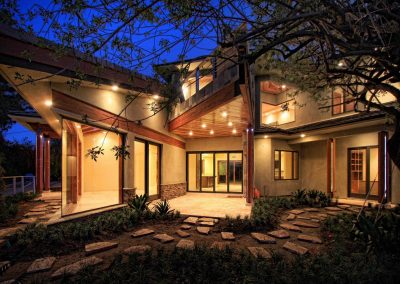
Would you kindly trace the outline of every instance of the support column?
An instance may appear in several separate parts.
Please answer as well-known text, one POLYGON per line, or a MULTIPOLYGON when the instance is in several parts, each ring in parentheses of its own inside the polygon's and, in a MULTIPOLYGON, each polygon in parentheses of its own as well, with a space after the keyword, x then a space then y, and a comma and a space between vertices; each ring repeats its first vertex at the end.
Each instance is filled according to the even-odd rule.
POLYGON ((253 202, 254 192, 254 130, 251 124, 248 125, 247 134, 247 186, 247 194, 246 199, 247 203, 251 203, 253 202))
POLYGON ((51 142, 50 138, 45 138, 44 141, 44 188, 46 191, 50 191, 50 140, 51 142))
POLYGON ((336 194, 335 177, 336 168, 335 170, 336 160, 335 162, 336 156, 336 140, 331 138, 327 140, 327 194, 333 196, 336 194))
POLYGON ((390 174, 389 167, 389 156, 387 148, 388 134, 385 130, 378 133, 378 152, 379 150, 378 159, 378 201, 385 203, 389 200, 390 194, 390 177, 389 172, 390 174))
POLYGON ((38 132, 36 136, 36 170, 35 168, 36 174, 36 192, 40 194, 43 190, 43 136, 41 132, 38 132))

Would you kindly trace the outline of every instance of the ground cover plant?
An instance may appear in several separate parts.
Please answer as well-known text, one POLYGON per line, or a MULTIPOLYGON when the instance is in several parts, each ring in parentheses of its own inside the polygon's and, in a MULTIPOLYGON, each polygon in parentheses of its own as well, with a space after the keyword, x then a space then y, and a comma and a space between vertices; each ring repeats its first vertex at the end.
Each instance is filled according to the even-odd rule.
POLYGON ((13 218, 17 215, 18 211, 18 203, 22 201, 28 201, 33 200, 36 196, 35 194, 29 193, 18 193, 18 194, 11 196, 4 196, 0 195, 0 224, 2 224, 6 223, 9 219, 13 218))

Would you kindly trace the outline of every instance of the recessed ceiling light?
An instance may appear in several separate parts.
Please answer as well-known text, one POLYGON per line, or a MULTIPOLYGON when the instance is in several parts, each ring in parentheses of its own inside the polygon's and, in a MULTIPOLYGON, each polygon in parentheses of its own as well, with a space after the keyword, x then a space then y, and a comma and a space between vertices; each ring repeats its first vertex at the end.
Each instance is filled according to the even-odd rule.
POLYGON ((106 131, 102 131, 103 135, 104 134, 108 133, 106 131))
POLYGON ((189 135, 192 136, 193 134, 193 132, 191 131, 189 131, 189 135))
POLYGON ((212 130, 210 130, 210 134, 213 135, 214 133, 214 131, 212 130))
POLYGON ((228 122, 228 126, 230 127, 234 124, 232 122, 228 122))
POLYGON ((160 98, 159 95, 154 95, 153 98, 154 100, 158 100, 160 98))
POLYGON ((45 100, 44 104, 47 106, 52 106, 52 101, 50 100, 45 100))
POLYGON ((267 137, 268 139, 268 135, 264 135, 265 140, 267 137))
POLYGON ((303 138, 307 135, 304 134, 301 134, 300 137, 303 138))
POLYGON ((112 84, 112 89, 113 91, 117 91, 119 88, 119 86, 115 84, 113 86, 112 84))
POLYGON ((206 124, 204 122, 201 126, 202 128, 206 128, 206 124))
POLYGON ((234 128, 232 131, 233 134, 236 134, 237 132, 236 128, 235 130, 234 128))
POLYGON ((228 115, 229 114, 225 111, 223 111, 222 114, 223 117, 227 117, 228 115))
POLYGON ((284 84, 280 87, 282 87, 282 89, 286 89, 286 85, 284 84))
POLYGON ((340 67, 341 67, 345 64, 343 62, 339 62, 338 65, 340 67))
POLYGON ((82 127, 78 124, 76 124, 76 128, 79 129, 82 127))

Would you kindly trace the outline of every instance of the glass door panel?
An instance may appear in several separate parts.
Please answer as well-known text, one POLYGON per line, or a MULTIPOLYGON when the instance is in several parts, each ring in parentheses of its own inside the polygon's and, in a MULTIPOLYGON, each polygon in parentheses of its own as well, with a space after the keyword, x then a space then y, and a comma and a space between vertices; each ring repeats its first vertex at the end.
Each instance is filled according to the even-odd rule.
POLYGON ((367 153, 366 149, 354 149, 350 151, 350 178, 350 190, 351 194, 357 194, 364 195, 368 192, 366 190, 367 188, 367 169, 366 165, 367 159, 367 153))
POLYGON ((144 195, 145 193, 145 143, 140 141, 134 141, 134 183, 136 190, 136 194, 139 195, 144 195))
POLYGON ((240 153, 230 153, 229 156, 229 192, 242 192, 243 168, 242 159, 242 154, 240 153))
POLYGON ((213 192, 214 190, 214 154, 212 153, 202 153, 201 156, 201 190, 204 192, 213 192))
POLYGON ((159 175, 159 148, 157 145, 149 144, 148 155, 148 195, 150 196, 154 196, 158 195, 159 175))
POLYGON ((215 185, 216 183, 215 190, 217 192, 227 192, 228 190, 228 186, 227 188, 228 182, 228 176, 227 161, 228 157, 227 153, 216 153, 215 156, 215 167, 216 171, 215 180, 215 185))
POLYGON ((201 159, 200 154, 196 153, 192 154, 188 154, 188 191, 200 191, 200 177, 201 159))

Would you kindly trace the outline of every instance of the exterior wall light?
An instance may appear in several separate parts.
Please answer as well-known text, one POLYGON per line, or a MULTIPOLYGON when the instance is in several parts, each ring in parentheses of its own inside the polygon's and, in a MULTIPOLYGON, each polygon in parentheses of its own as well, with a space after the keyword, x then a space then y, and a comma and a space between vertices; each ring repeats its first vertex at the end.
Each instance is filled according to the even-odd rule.
POLYGON ((45 100, 44 104, 49 107, 53 105, 51 104, 53 104, 51 100, 45 100))

